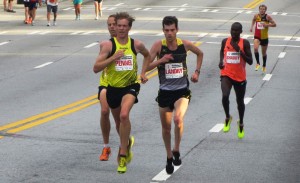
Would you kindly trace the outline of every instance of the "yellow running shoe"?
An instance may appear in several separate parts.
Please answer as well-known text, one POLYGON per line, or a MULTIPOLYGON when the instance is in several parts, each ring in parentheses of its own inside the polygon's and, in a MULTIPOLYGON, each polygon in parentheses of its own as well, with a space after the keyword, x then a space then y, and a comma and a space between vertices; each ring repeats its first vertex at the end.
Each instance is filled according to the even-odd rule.
POLYGON ((263 74, 266 74, 266 67, 262 67, 262 70, 263 74))
POLYGON ((121 174, 126 173, 127 168, 126 165, 126 157, 122 156, 120 156, 120 159, 119 164, 117 170, 118 173, 121 174))
POLYGON ((232 116, 231 115, 229 119, 226 118, 224 123, 223 132, 228 132, 230 129, 230 124, 232 120, 232 116))
POLYGON ((131 161, 133 157, 132 147, 134 144, 134 139, 135 141, 134 136, 130 136, 129 139, 129 141, 127 149, 126 158, 127 163, 128 165, 131 161))
MULTIPOLYGON (((241 130, 240 120, 237 121, 238 127, 238 131, 237 135, 239 139, 245 138, 244 137, 244 128, 241 130)), ((244 126, 243 124, 242 127, 244 126)))
POLYGON ((256 64, 255 69, 255 71, 258 71, 260 67, 260 64, 256 64))

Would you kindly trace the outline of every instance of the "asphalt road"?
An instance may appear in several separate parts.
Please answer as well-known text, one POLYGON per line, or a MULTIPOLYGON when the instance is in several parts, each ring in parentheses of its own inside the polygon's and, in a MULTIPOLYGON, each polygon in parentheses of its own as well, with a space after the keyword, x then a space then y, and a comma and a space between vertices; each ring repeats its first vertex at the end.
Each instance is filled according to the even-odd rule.
MULTIPOLYGON (((3 12, 2 3, 0 12, 0 183, 67 182, 77 183, 88 182, 131 182, 172 182, 177 183, 190 182, 221 183, 254 182, 300 182, 300 81, 300 50, 300 2, 296 0, 277 1, 265 0, 248 1, 228 0, 191 0, 187 2, 176 0, 172 1, 142 0, 112 0, 104 1, 103 16, 98 21, 94 20, 94 9, 92 1, 83 3, 81 21, 76 21, 71 1, 64 1, 59 4, 57 26, 47 27, 45 6, 38 9, 36 25, 32 26, 23 24, 24 14, 22 5, 15 5, 16 14, 3 12), (133 38, 142 40, 149 49, 155 40, 163 38, 161 23, 162 18, 167 15, 177 16, 179 20, 179 37, 193 41, 205 53, 199 83, 190 85, 192 97, 185 119, 184 133, 181 145, 181 152, 183 163, 170 177, 164 173, 166 155, 162 138, 157 104, 154 100, 157 94, 158 86, 158 76, 149 72, 150 80, 142 87, 139 96, 139 103, 135 105, 131 113, 132 132, 136 140, 133 150, 134 157, 125 174, 120 175, 116 172, 119 141, 112 117, 111 122, 112 126, 110 140, 113 153, 108 162, 98 161, 102 148, 102 137, 99 126, 100 108, 96 98, 99 76, 93 73, 92 68, 99 50, 99 41, 109 38, 105 22, 108 15, 120 11, 126 11, 137 17, 130 34, 133 38), (270 28, 269 33, 270 44, 268 50, 267 75, 262 75, 261 71, 254 71, 254 65, 247 67, 247 90, 245 98, 246 107, 245 120, 245 138, 241 140, 237 138, 237 126, 235 122, 238 118, 234 90, 231 94, 231 112, 233 120, 231 131, 225 135, 221 129, 225 114, 222 107, 218 65, 221 40, 228 36, 231 24, 237 21, 243 24, 243 36, 253 43, 253 36, 249 31, 252 18, 257 11, 259 2, 268 5, 267 13, 273 17, 277 24, 277 28, 270 28)), ((189 74, 193 72, 196 64, 194 55, 188 54, 189 74)), ((143 62, 139 56, 139 63, 143 62)))

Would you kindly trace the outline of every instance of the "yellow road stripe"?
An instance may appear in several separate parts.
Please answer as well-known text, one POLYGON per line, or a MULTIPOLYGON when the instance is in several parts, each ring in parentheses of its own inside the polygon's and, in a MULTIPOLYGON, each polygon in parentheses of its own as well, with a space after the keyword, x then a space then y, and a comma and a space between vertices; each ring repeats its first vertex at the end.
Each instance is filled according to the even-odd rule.
POLYGON ((22 120, 10 123, 6 125, 2 126, 0 126, 0 131, 9 129, 13 127, 14 127, 30 122, 38 119, 43 118, 50 115, 63 111, 81 104, 91 100, 97 98, 97 95, 93 95, 93 96, 88 97, 82 100, 69 104, 65 106, 60 107, 56 109, 39 114, 22 120))
POLYGON ((261 3, 265 1, 266 0, 255 0, 250 3, 244 6, 244 8, 254 9, 252 8, 254 8, 261 3))
POLYGON ((70 109, 70 110, 59 113, 53 115, 42 119, 34 122, 30 123, 24 125, 7 131, 7 133, 14 133, 22 131, 33 127, 47 122, 58 118, 72 113, 88 107, 95 104, 99 102, 98 99, 95 99, 89 102, 74 108, 70 109))

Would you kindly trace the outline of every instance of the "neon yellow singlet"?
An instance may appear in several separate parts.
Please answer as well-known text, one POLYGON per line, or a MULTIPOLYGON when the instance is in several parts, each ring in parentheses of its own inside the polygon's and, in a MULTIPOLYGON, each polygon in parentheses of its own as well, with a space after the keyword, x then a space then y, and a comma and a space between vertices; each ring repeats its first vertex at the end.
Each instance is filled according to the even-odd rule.
POLYGON ((103 86, 107 87, 108 86, 107 77, 107 69, 105 68, 102 72, 100 77, 99 86, 103 86))
POLYGON ((113 38, 116 48, 115 52, 113 54, 119 50, 124 50, 124 56, 118 60, 117 60, 109 65, 108 64, 107 71, 107 77, 108 85, 112 86, 113 87, 125 87, 133 84, 138 82, 137 77, 137 69, 138 71, 136 55, 132 49, 131 46, 131 40, 129 36, 127 44, 123 45, 122 45, 118 42, 116 38, 113 38))

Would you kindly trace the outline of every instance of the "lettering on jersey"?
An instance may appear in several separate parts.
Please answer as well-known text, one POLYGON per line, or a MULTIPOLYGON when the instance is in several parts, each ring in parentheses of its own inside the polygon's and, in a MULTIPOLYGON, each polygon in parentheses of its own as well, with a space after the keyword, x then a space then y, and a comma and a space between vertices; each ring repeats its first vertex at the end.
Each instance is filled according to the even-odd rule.
POLYGON ((257 29, 261 30, 266 28, 262 25, 264 25, 266 23, 264 22, 257 22, 256 25, 257 25, 257 29))
POLYGON ((180 78, 183 77, 183 67, 182 63, 169 63, 165 64, 165 71, 166 79, 180 78))
POLYGON ((126 55, 120 58, 120 59, 116 61, 116 63, 115 67, 116 71, 120 71, 133 70, 133 56, 131 55, 126 55))
POLYGON ((231 64, 236 64, 240 63, 240 53, 238 52, 230 52, 228 51, 225 58, 225 62, 231 64))

